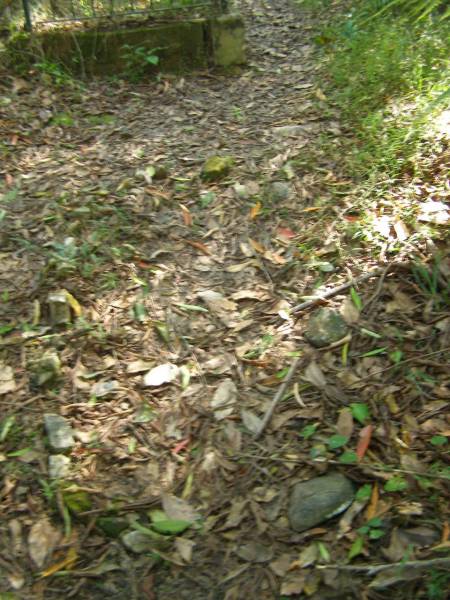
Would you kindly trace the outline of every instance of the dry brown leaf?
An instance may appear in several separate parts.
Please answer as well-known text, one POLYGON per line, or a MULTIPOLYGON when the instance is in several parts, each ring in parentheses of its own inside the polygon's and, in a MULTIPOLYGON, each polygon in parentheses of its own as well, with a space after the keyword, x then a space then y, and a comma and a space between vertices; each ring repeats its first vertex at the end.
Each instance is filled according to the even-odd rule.
POLYGON ((51 555, 55 547, 59 542, 62 536, 59 531, 54 528, 46 517, 44 517, 32 525, 28 537, 28 549, 31 558, 38 568, 41 568, 51 555))
POLYGON ((352 435, 354 427, 354 423, 352 414, 351 409, 345 407, 339 411, 338 419, 336 425, 336 432, 340 435, 344 436, 350 439, 352 435))

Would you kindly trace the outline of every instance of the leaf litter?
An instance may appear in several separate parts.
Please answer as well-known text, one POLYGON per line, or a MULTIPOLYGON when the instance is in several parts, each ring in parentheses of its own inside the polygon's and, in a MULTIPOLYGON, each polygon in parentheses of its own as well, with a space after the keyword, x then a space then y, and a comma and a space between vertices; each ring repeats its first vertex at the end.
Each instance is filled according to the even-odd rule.
MULTIPOLYGON (((0 552, 6 590, 20 597, 75 598, 129 597, 236 598, 320 597, 359 585, 367 597, 395 584, 400 599, 421 590, 412 573, 439 567, 450 540, 445 495, 448 491, 449 389, 448 259, 434 261, 420 245, 415 252, 421 263, 412 262, 410 245, 370 276, 376 264, 370 249, 352 245, 342 237, 338 226, 346 207, 333 193, 333 185, 346 178, 322 156, 322 172, 306 168, 303 159, 313 137, 336 134, 337 115, 323 116, 327 99, 313 80, 318 61, 307 25, 285 1, 275 8, 244 2, 241 8, 248 18, 249 66, 230 76, 203 72, 181 80, 172 76, 136 86, 95 81, 79 89, 48 88, 43 82, 7 77, 1 83, 2 180, 1 197, 0 447, 2 538, 10 542, 0 552), (285 507, 292 485, 336 469, 353 481, 357 497, 343 515, 298 535, 288 528, 285 507), (48 472, 50 453, 43 427, 43 413, 58 413, 70 423, 75 438, 67 481, 51 481, 48 472), (337 344, 314 349, 304 337, 308 314, 322 303, 340 312, 352 334, 337 344), (208 183, 198 179, 203 162, 218 149, 235 160, 226 180, 208 183), (273 203, 263 194, 268 183, 287 180, 295 192, 273 203), (294 360, 302 358, 257 441, 263 421, 294 360), (61 368, 35 372, 47 352, 61 368), (160 164, 168 170, 164 179, 154 177, 160 164)), ((411 225, 374 214, 374 227, 385 240, 411 243, 411 225)), ((419 220, 439 226, 447 221, 447 204, 430 200, 420 204, 419 220)))

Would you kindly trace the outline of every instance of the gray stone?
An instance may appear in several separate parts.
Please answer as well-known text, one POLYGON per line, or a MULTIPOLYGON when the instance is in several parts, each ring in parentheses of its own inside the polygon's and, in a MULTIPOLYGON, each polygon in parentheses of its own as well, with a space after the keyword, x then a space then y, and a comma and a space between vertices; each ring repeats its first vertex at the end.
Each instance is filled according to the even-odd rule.
POLYGON ((352 502, 354 498, 354 489, 350 480, 338 473, 334 473, 309 480, 295 485, 290 500, 288 514, 290 525, 296 532, 301 532, 315 526, 345 510, 352 502))
POLYGON ((279 202, 285 200, 289 197, 290 191, 290 186, 286 183, 277 181, 272 183, 267 187, 266 192, 266 197, 268 201, 275 202, 279 202))
POLYGON ((58 454, 56 455, 51 455, 48 462, 49 470, 49 474, 50 478, 55 479, 64 479, 69 475, 71 462, 69 457, 64 455, 58 454))
POLYGON ((344 337, 348 331, 347 325, 339 313, 327 308, 321 308, 314 313, 309 320, 304 334, 307 340, 314 346, 319 347, 323 347, 338 341, 344 337))
POLYGON ((53 351, 48 351, 32 365, 33 375, 34 381, 38 386, 42 386, 58 378, 61 373, 61 363, 58 354, 53 351))
POLYGON ((53 292, 48 294, 47 301, 49 309, 49 317, 51 325, 63 325, 71 322, 71 308, 65 291, 61 290, 62 291, 53 292))
POLYGON ((236 182, 233 188, 237 198, 240 200, 247 200, 249 199, 251 194, 250 193, 247 186, 236 182))
POLYGON ((68 421, 60 415, 47 413, 48 414, 44 414, 44 424, 50 446, 53 451, 59 452, 63 452, 71 449, 75 443, 73 435, 73 431, 68 421))

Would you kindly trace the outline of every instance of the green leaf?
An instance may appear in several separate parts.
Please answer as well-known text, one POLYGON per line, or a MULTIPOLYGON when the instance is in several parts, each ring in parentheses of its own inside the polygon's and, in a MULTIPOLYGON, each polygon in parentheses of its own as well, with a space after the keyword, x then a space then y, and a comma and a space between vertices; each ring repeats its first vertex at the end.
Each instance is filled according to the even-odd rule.
POLYGON ((372 485, 370 484, 365 484, 359 488, 356 494, 356 500, 360 502, 362 502, 366 501, 370 499, 372 494, 372 485))
POLYGON ((317 545, 321 559, 325 562, 330 562, 330 554, 327 548, 324 543, 319 541, 318 543, 317 541, 317 545))
POLYGON ((348 441, 348 436, 340 435, 339 433, 328 438, 327 443, 330 449, 336 449, 340 448, 345 445, 348 441))
POLYGON ((397 364, 402 360, 403 356, 403 352, 399 350, 392 351, 389 355, 390 360, 395 364, 397 364))
POLYGON ((376 339, 381 339, 382 336, 381 335, 377 333, 362 327, 360 329, 361 333, 363 333, 370 337, 372 337, 376 339))
POLYGON ((314 435, 319 425, 315 424, 311 424, 306 426, 299 432, 299 435, 305 439, 308 439, 314 435))
POLYGON ((163 511, 159 509, 155 509, 148 512, 148 515, 153 523, 169 520, 167 514, 163 511))
POLYGON ((283 379, 287 374, 289 372, 289 368, 288 367, 286 368, 281 370, 276 373, 276 377, 279 379, 283 379))
POLYGON ((347 366, 348 359, 349 343, 345 343, 342 348, 341 355, 341 360, 342 364, 344 367, 347 366))
POLYGON ((403 477, 399 476, 395 476, 385 484, 384 489, 387 492, 398 492, 403 491, 408 488, 408 483, 403 477))
POLYGON ((9 457, 19 457, 24 455, 33 450, 31 449, 33 448, 28 447, 15 451, 11 452, 6 455, 9 457))
POLYGON ((384 530, 380 529, 371 529, 369 532, 369 539, 370 539, 374 540, 379 539, 384 536, 386 532, 384 530))
MULTIPOLYGON (((432 437, 430 441, 432 445, 437 446, 442 446, 447 444, 448 443, 448 439, 444 436, 440 435, 436 435, 432 437)), ((0 439, 1 441, 1 437, 0 435, 0 439)))
POLYGON ((364 545, 364 538, 359 536, 354 541, 350 549, 348 556, 348 560, 351 560, 357 556, 362 552, 364 545))
POLYGON ((15 422, 15 415, 11 415, 6 418, 2 424, 2 425, 0 433, 0 442, 4 442, 7 437, 11 429, 15 422))
POLYGON ((351 451, 345 451, 339 458, 339 462, 343 464, 353 464, 358 462, 358 458, 355 452, 351 451))
POLYGON ((145 321, 146 316, 147 314, 146 309, 144 305, 138 302, 136 302, 133 307, 133 313, 134 317, 137 321, 141 322, 145 321))
POLYGON ((192 523, 188 521, 182 520, 173 519, 173 520, 168 519, 163 521, 157 521, 152 524, 152 528, 159 533, 169 535, 176 535, 184 531, 190 527, 192 523))
POLYGON ((353 403, 350 405, 352 416, 362 424, 364 424, 369 420, 370 416, 370 410, 366 403, 353 403))
POLYGON ((169 344, 170 340, 170 334, 167 326, 165 322, 159 321, 155 321, 153 324, 154 327, 161 339, 168 344, 169 344))
POLYGON ((363 357, 367 357, 379 355, 385 353, 387 347, 383 347, 381 348, 377 348, 375 349, 360 355, 358 356, 363 357))
POLYGON ((362 310, 363 306, 362 300, 354 288, 352 287, 350 291, 351 298, 356 308, 360 311, 362 310))

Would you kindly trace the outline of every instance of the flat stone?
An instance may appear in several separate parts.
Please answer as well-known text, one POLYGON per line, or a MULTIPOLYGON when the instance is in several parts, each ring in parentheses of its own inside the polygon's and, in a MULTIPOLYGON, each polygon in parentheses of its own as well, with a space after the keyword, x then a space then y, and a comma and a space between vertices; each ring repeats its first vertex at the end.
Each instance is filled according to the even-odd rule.
POLYGON ((44 414, 44 424, 50 446, 53 451, 62 452, 70 450, 73 446, 75 442, 73 435, 73 431, 68 421, 60 415, 47 413, 48 414, 44 414))
POLYGON ((304 334, 307 340, 315 347, 323 347, 338 341, 344 337, 348 333, 348 328, 343 318, 337 312, 327 308, 321 308, 314 313, 309 320, 304 334))
POLYGON ((352 502, 354 498, 354 490, 352 482, 339 473, 333 473, 296 484, 292 492, 289 504, 288 515, 291 527, 297 532, 301 532, 315 526, 345 510, 352 502))
POLYGON ((56 455, 50 455, 48 463, 49 473, 49 477, 53 479, 63 479, 69 476, 71 462, 70 458, 64 455, 58 454, 56 455))

